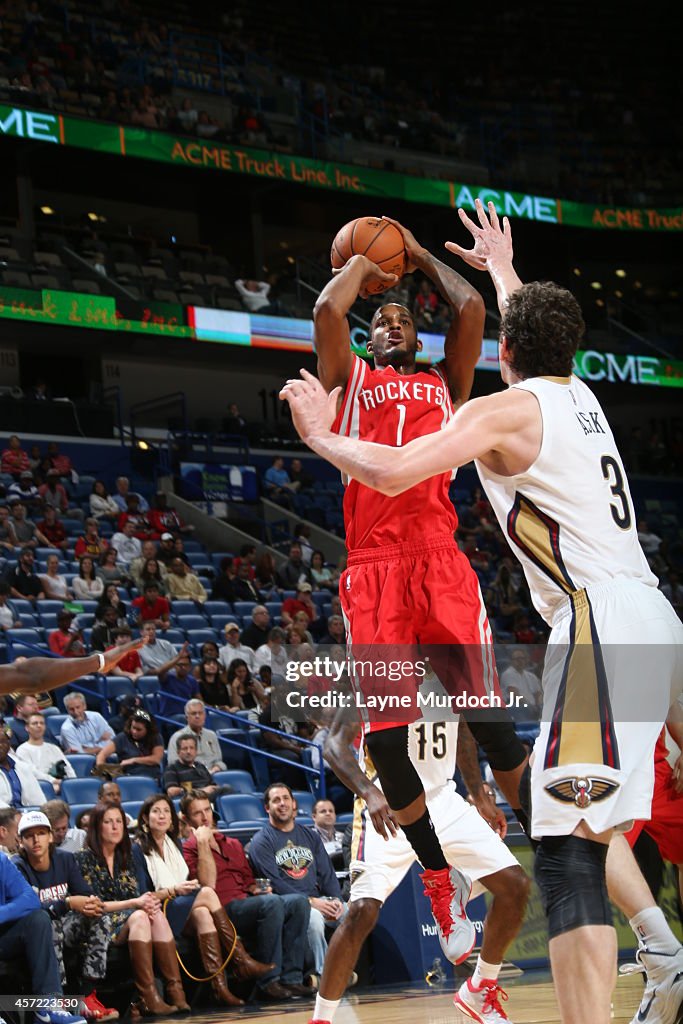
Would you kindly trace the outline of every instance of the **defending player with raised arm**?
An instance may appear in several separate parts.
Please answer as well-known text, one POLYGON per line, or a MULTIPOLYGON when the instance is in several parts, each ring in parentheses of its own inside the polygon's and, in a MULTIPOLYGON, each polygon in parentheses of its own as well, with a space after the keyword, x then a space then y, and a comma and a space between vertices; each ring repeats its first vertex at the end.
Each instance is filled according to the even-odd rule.
MULTIPOLYGON (((296 426, 310 447, 365 485, 395 496, 430 476, 475 459, 482 484, 513 552, 522 564, 535 607, 552 628, 544 670, 544 708, 531 771, 532 835, 539 840, 535 868, 549 925, 551 960, 562 1020, 567 1024, 608 1024, 616 963, 616 942, 605 884, 605 864, 609 839, 632 819, 649 818, 654 774, 654 745, 669 707, 683 683, 683 627, 663 595, 639 545, 626 475, 605 414, 587 385, 572 374, 573 359, 585 329, 580 309, 572 294, 550 282, 522 285, 513 269, 510 229, 506 219, 502 230, 492 204, 488 219, 481 203, 477 203, 478 226, 461 210, 460 217, 475 239, 474 250, 449 247, 492 275, 502 312, 499 353, 502 377, 509 390, 465 404, 437 437, 415 440, 398 452, 331 433, 336 401, 312 376, 285 386, 296 426)), ((647 980, 657 1004, 657 1021, 677 1022, 682 955, 658 948, 661 930, 648 940, 647 952, 659 958, 647 980)))
POLYGON ((80 658, 29 658, 6 665, 0 666, 0 694, 20 693, 29 694, 52 690, 72 682, 85 675, 97 673, 107 673, 112 669, 129 653, 142 647, 147 642, 143 639, 138 639, 124 645, 113 648, 103 654, 96 653, 80 658))

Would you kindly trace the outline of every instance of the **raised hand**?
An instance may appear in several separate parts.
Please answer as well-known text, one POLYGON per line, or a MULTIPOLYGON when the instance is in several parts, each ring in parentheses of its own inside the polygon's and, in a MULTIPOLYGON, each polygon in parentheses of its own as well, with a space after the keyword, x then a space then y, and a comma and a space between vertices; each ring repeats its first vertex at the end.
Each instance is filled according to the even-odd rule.
POLYGON ((474 222, 462 208, 457 209, 460 219, 474 239, 474 247, 468 250, 453 242, 445 242, 445 248, 457 255, 475 269, 485 271, 491 269, 491 262, 495 260, 512 263, 513 253, 510 224, 508 218, 504 216, 502 230, 494 203, 488 202, 488 216, 480 199, 476 198, 475 205, 479 226, 474 222))
POLYGON ((102 669, 102 674, 106 674, 112 669, 128 654, 145 646, 147 642, 146 638, 140 638, 123 645, 115 647, 104 653, 104 665, 102 669))
POLYGON ((329 431, 336 417, 337 411, 337 401, 341 391, 340 387, 335 388, 328 394, 318 379, 302 368, 301 379, 289 379, 278 396, 289 403, 294 425, 300 437, 306 442, 307 437, 329 431))
POLYGON ((418 243, 413 234, 399 222, 387 216, 382 216, 382 220, 392 224, 402 235, 407 258, 406 273, 410 273, 417 269, 419 258, 427 253, 426 249, 418 243))
POLYGON ((342 274, 350 267, 361 266, 363 272, 358 294, 360 298, 366 298, 371 294, 378 294, 370 287, 375 281, 385 284, 389 287, 395 284, 399 279, 396 274, 387 273, 365 255, 357 254, 350 258, 343 267, 332 270, 333 277, 342 274))

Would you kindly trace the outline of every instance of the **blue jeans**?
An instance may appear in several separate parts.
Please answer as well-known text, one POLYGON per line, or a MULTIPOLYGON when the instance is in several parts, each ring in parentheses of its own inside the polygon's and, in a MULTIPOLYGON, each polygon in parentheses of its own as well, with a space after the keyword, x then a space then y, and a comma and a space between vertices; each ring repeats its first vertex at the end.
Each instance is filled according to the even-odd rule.
POLYGON ((326 924, 330 935, 347 912, 349 906, 345 902, 343 914, 336 922, 327 922, 320 911, 315 908, 311 908, 310 918, 307 935, 308 942, 313 962, 313 971, 320 976, 322 975, 324 963, 328 945, 326 934, 326 924))
POLYGON ((270 981, 279 980, 284 983, 303 983, 303 968, 310 911, 310 905, 306 896, 294 894, 282 895, 268 894, 230 901, 225 908, 239 934, 253 940, 248 943, 254 957, 264 963, 275 962, 275 969, 259 981, 260 986, 265 987, 270 981))
POLYGON ((53 935, 50 917, 45 910, 37 909, 17 920, 0 926, 0 959, 20 959, 29 966, 31 974, 31 993, 37 995, 54 995, 62 993, 62 988, 58 963, 53 943, 53 935))

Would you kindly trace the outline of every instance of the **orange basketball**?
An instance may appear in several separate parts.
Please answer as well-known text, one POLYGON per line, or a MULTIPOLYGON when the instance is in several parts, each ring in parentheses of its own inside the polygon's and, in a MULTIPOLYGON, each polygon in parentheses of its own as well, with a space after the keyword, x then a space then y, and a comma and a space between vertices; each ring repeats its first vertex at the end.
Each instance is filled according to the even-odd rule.
MULTIPOLYGON (((403 238, 399 230, 386 220, 370 217, 360 217, 344 225, 337 234, 332 244, 331 255, 332 269, 341 269, 353 255, 365 255, 385 272, 395 274, 400 278, 405 273, 406 257, 403 238)), ((366 288, 369 293, 380 294, 392 286, 379 281, 370 281, 366 288)))

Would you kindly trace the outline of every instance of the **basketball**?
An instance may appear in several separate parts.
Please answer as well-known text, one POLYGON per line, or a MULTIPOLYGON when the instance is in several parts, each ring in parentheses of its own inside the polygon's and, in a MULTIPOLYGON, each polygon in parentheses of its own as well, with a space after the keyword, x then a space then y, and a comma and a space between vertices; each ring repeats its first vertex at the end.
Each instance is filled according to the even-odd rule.
MULTIPOLYGON (((349 222, 340 229, 332 243, 331 262, 333 269, 341 269, 353 255, 365 255, 386 273, 396 274, 400 278, 405 273, 406 257, 403 238, 400 231, 392 224, 379 218, 369 217, 362 217, 349 222)), ((387 290, 391 285, 378 281, 370 281, 366 288, 369 293, 379 294, 387 290)))

